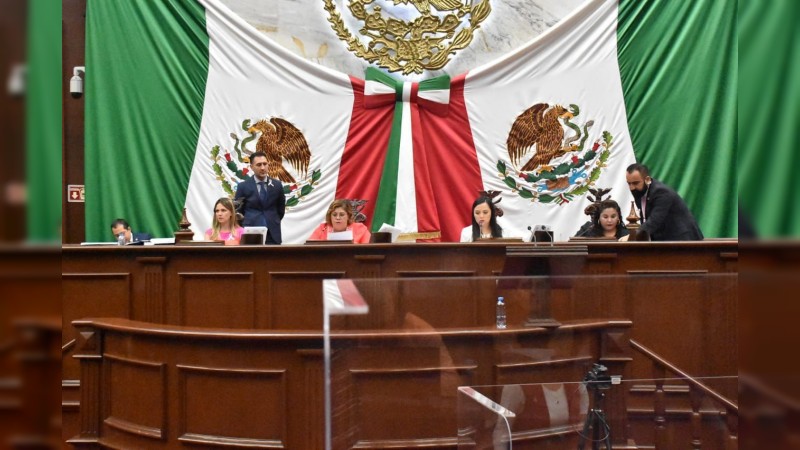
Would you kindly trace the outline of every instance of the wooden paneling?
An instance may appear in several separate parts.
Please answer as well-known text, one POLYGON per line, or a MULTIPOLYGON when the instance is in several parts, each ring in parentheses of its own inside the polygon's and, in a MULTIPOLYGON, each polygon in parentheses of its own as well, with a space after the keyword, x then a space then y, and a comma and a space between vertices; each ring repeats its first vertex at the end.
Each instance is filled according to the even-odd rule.
POLYGON ((178 427, 179 441, 188 443, 212 445, 249 446, 284 448, 288 429, 286 421, 289 416, 286 370, 273 370, 212 367, 197 367, 178 365, 180 416, 178 427))
MULTIPOLYGON (((409 332, 439 329, 462 331, 493 327, 496 296, 504 293, 495 280, 503 267, 508 243, 490 244, 393 244, 257 247, 182 247, 160 246, 94 248, 63 246, 62 257, 65 345, 75 334, 70 321, 88 317, 139 317, 169 325, 233 329, 320 332, 322 321, 321 279, 366 277, 355 282, 371 306, 368 316, 333 317, 335 327, 359 330, 401 328, 409 332)), ((736 294, 729 277, 710 284, 711 274, 728 272, 736 260, 736 241, 714 241, 695 243, 590 243, 584 273, 596 277, 579 277, 550 291, 553 316, 562 322, 589 319, 634 319, 634 332, 641 342, 661 350, 677 338, 688 345, 686 352, 672 348, 670 355, 688 369, 705 362, 718 373, 735 372, 736 358, 726 351, 712 351, 735 341, 736 294), (675 309, 692 318, 687 325, 675 309)), ((628 366, 622 348, 626 334, 616 336, 614 330, 591 338, 563 327, 556 333, 516 338, 507 343, 497 336, 489 350, 481 344, 471 348, 447 345, 452 367, 476 366, 475 379, 532 382, 582 378, 589 358, 606 353, 605 365, 624 367, 626 377, 650 377, 649 368, 634 361, 628 366), (549 365, 532 371, 526 365, 539 361, 549 365)), ((321 424, 321 384, 308 381, 321 376, 321 361, 315 349, 289 347, 271 350, 270 359, 285 351, 294 354, 291 365, 254 366, 261 370, 287 370, 287 398, 303 398, 298 407, 308 424, 321 424), (303 378, 291 378, 293 370, 303 378)), ((236 436, 232 439, 262 439, 256 445, 297 448, 319 448, 320 435, 294 432, 300 424, 287 421, 287 442, 280 435, 236 436)), ((353 435, 364 447, 393 445, 453 447, 453 441, 440 436, 408 441, 399 434, 362 436, 353 435)), ((518 327, 528 318, 530 303, 512 292, 508 307, 509 325, 518 327)), ((77 363, 69 346, 64 353, 64 373, 67 380, 78 380, 77 363)), ((238 367, 234 351, 213 356, 220 367, 238 367)), ((371 361, 395 362, 401 356, 384 350, 371 361)), ((108 435, 130 447, 129 434, 114 428, 108 435)), ((443 367, 438 353, 429 354, 432 359, 420 367, 443 367)), ((71 437, 79 434, 73 421, 65 422, 65 433, 71 437)), ((203 360, 180 362, 191 367, 205 367, 203 360)), ((200 430, 193 438, 222 435, 200 430)), ((382 366, 361 366, 368 371, 382 366)), ((93 377, 89 364, 85 376, 93 377)), ((413 357, 419 362, 425 351, 413 357)), ((76 410, 73 402, 65 412, 76 410)), ((519 285, 518 294, 528 294, 519 285)), ((83 435, 91 436, 91 426, 83 435)))
MULTIPOLYGON (((323 440, 321 333, 193 328, 151 324, 120 319, 78 321, 79 339, 75 354, 81 361, 84 402, 90 402, 81 411, 81 432, 68 441, 77 448, 183 448, 187 444, 210 448, 318 448, 323 440)), ((546 332, 521 328, 499 331, 488 329, 446 331, 442 335, 423 330, 409 334, 408 330, 357 333, 333 337, 333 390, 334 434, 339 448, 455 448, 457 425, 457 386, 497 384, 493 368, 498 349, 512 342, 517 349, 534 349, 555 346, 567 357, 551 364, 558 369, 572 367, 581 373, 586 357, 568 352, 601 348, 600 338, 606 329, 619 329, 631 325, 613 322, 586 322, 565 327, 571 331, 555 341, 546 332), (567 335, 587 342, 577 346, 567 346, 567 335)), ((561 375, 545 363, 518 371, 520 381, 561 375)))
MULTIPOLYGON (((474 385, 476 366, 442 367, 397 367, 393 369, 364 369, 352 368, 350 372, 352 395, 349 411, 353 422, 359 424, 353 438, 356 445, 370 447, 383 446, 392 441, 402 440, 406 442, 436 438, 453 438, 452 430, 456 429, 456 394, 458 385, 474 385), (396 427, 397 423, 402 423, 403 427, 396 427)), ((407 366, 411 364, 398 364, 398 366, 407 366)))
POLYGON ((276 329, 309 329, 314 330, 322 328, 322 280, 344 278, 345 272, 327 271, 298 271, 294 272, 269 272, 269 292, 270 306, 268 314, 268 327, 276 329))
POLYGON ((62 344, 66 347, 63 360, 62 375, 65 380, 77 380, 79 376, 78 364, 72 357, 72 344, 76 338, 76 331, 71 325, 67 318, 92 317, 121 317, 130 318, 132 309, 131 278, 129 273, 87 273, 83 274, 69 273, 63 273, 62 278, 63 317, 65 318, 62 329, 62 344))
POLYGON ((104 421, 106 425, 131 434, 157 439, 164 439, 167 415, 166 408, 166 377, 165 364, 157 362, 145 361, 105 354, 104 378, 115 382, 104 385, 105 404, 104 421), (138 408, 129 408, 130 404, 138 404, 138 408))
POLYGON ((254 274, 250 272, 220 272, 186 273, 177 273, 180 280, 179 300, 180 316, 179 324, 194 327, 241 328, 257 328, 258 320, 256 313, 256 298, 254 294, 254 274))
POLYGON ((406 317, 406 321, 412 320, 410 315, 416 316, 412 319, 433 328, 453 328, 474 327, 479 325, 479 308, 481 303, 491 310, 496 300, 491 294, 480 299, 482 285, 493 284, 492 280, 482 280, 475 278, 473 271, 464 271, 414 272, 406 271, 399 274, 402 278, 397 283, 397 317, 406 317), (404 277, 429 277, 426 279, 408 279, 404 277))

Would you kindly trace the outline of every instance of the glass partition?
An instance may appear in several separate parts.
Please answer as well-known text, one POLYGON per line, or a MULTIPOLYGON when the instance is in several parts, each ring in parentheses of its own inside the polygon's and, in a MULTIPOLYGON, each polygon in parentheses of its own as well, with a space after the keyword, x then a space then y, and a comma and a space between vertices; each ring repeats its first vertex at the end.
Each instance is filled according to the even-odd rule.
POLYGON ((679 380, 675 378, 573 382, 460 387, 457 408, 459 449, 497 450, 516 449, 571 449, 585 450, 621 448, 708 448, 715 449, 736 448, 736 430, 732 419, 738 415, 738 407, 726 399, 718 398, 707 386, 710 382, 736 389, 738 382, 736 375, 679 380), (626 402, 632 403, 625 408, 615 407, 626 402), (644 401, 649 394, 653 397, 652 401, 644 401))
POLYGON ((686 448, 701 442, 703 448, 717 448, 716 443, 736 440, 737 394, 737 275, 731 274, 634 272, 624 276, 515 276, 475 277, 465 272, 433 277, 327 280, 323 283, 325 347, 325 410, 326 448, 478 448, 595 448, 663 445, 657 448, 686 448), (498 327, 498 315, 505 315, 506 328, 498 327), (503 297, 503 307, 498 309, 498 297, 503 297))

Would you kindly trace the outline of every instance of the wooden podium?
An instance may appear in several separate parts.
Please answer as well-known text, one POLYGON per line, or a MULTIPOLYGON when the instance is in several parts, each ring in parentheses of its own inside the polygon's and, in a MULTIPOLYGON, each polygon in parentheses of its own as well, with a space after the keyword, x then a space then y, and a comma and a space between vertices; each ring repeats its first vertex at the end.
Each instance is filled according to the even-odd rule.
POLYGON ((580 274, 586 262, 588 249, 586 245, 564 246, 558 246, 536 244, 521 246, 507 246, 506 251, 506 256, 501 276, 515 278, 506 279, 498 283, 498 288, 527 292, 530 308, 529 316, 523 325, 531 327, 555 328, 561 325, 552 315, 550 305, 552 289, 570 288, 572 284, 572 277, 580 274))

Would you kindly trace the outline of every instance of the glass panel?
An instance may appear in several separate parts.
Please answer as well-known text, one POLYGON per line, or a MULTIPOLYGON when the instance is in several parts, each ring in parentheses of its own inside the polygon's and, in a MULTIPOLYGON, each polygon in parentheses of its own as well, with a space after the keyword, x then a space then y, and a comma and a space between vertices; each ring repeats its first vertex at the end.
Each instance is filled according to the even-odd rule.
MULTIPOLYGON (((460 391, 474 391, 489 406, 482 409, 475 402, 459 401, 457 414, 459 422, 459 449, 582 449, 643 448, 726 448, 727 442, 735 440, 735 429, 729 428, 728 417, 738 415, 738 409, 719 399, 703 387, 713 382, 735 388, 739 377, 729 377, 694 378, 690 381, 675 378, 576 382, 461 387, 460 391), (486 410, 507 411, 501 416, 490 417, 486 410), (621 409, 615 406, 626 402, 626 396, 632 403, 621 409)), ((594 377, 589 370, 586 380, 594 377)))
POLYGON ((638 272, 623 276, 539 277, 474 277, 470 275, 423 278, 325 280, 325 324, 326 448, 444 448, 577 448, 585 435, 585 448, 604 448, 607 440, 616 447, 635 445, 653 446, 657 438, 689 446, 697 438, 709 449, 730 436, 706 432, 707 427, 737 416, 737 275, 696 273, 660 274, 638 272), (502 296, 507 328, 497 328, 498 298, 502 296))
POLYGON ((515 414, 509 410, 472 387, 463 386, 458 389, 457 415, 458 425, 458 448, 482 449, 511 448, 511 430, 509 420, 514 420, 515 414))

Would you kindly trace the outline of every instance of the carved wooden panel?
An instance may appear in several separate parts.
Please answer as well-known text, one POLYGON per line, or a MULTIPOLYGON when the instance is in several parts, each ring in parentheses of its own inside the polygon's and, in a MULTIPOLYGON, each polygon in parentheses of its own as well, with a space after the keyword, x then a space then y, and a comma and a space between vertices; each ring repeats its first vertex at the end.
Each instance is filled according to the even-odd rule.
POLYGON ((139 301, 135 302, 132 317, 136 320, 158 323, 164 323, 166 306, 164 300, 164 290, 166 271, 165 266, 167 262, 167 257, 159 256, 148 256, 146 257, 137 257, 136 260, 142 267, 139 279, 137 279, 134 287, 139 301))
POLYGON ((308 432, 303 433, 302 448, 317 449, 324 449, 324 428, 325 424, 324 409, 324 381, 323 350, 297 350, 303 359, 303 391, 301 408, 303 408, 302 416, 307 418, 303 426, 308 432))
POLYGON ((62 295, 65 300, 63 304, 62 323, 62 345, 69 348, 62 361, 62 375, 64 379, 79 379, 78 363, 71 356, 72 346, 76 338, 76 332, 70 323, 74 320, 89 317, 111 317, 130 318, 131 310, 131 279, 129 273, 88 273, 84 274, 66 273, 62 275, 62 295))
MULTIPOLYGON (((706 271, 670 271, 638 270, 629 272, 630 276, 626 286, 627 311, 634 324, 630 336, 683 369, 694 375, 702 375, 707 366, 706 361, 715 347, 707 345, 713 341, 713 331, 708 328, 709 315, 714 313, 721 305, 717 302, 711 301, 709 279, 706 271)), ((650 376, 646 372, 637 375, 650 376)))
POLYGON ((180 441, 187 443, 241 447, 254 446, 258 448, 284 448, 287 440, 288 393, 286 370, 276 370, 208 367, 198 367, 178 365, 180 408, 178 431, 180 441))
POLYGON ((457 386, 474 384, 474 366, 408 367, 393 369, 351 369, 351 392, 350 413, 351 419, 356 425, 352 438, 355 445, 366 448, 384 447, 401 443, 408 447, 417 447, 427 440, 453 438, 445 430, 457 430, 457 386))
POLYGON ((164 439, 167 418, 166 403, 166 365, 163 363, 144 361, 106 354, 104 355, 105 367, 103 375, 106 379, 104 397, 104 421, 105 425, 126 433, 156 439, 164 439), (138 405, 132 409, 130 405, 138 405))
POLYGON ((183 272, 178 274, 180 282, 179 304, 180 314, 180 325, 199 327, 241 328, 256 328, 258 322, 253 277, 253 272, 203 272, 191 273, 183 272))
POLYGON ((269 272, 269 298, 270 308, 267 323, 262 322, 261 327, 279 329, 299 329, 320 330, 322 326, 322 280, 345 278, 347 273, 338 271, 310 271, 278 272, 269 272))
MULTIPOLYGON (((494 291, 481 290, 481 285, 486 285, 487 281, 475 277, 475 271, 402 271, 397 273, 401 279, 397 280, 397 304, 395 310, 398 318, 406 317, 405 322, 413 321, 412 327, 429 326, 436 329, 469 327, 478 325, 479 307, 483 306, 493 311, 496 300, 494 291)), ((488 284, 494 285, 493 280, 488 280, 488 284)))

